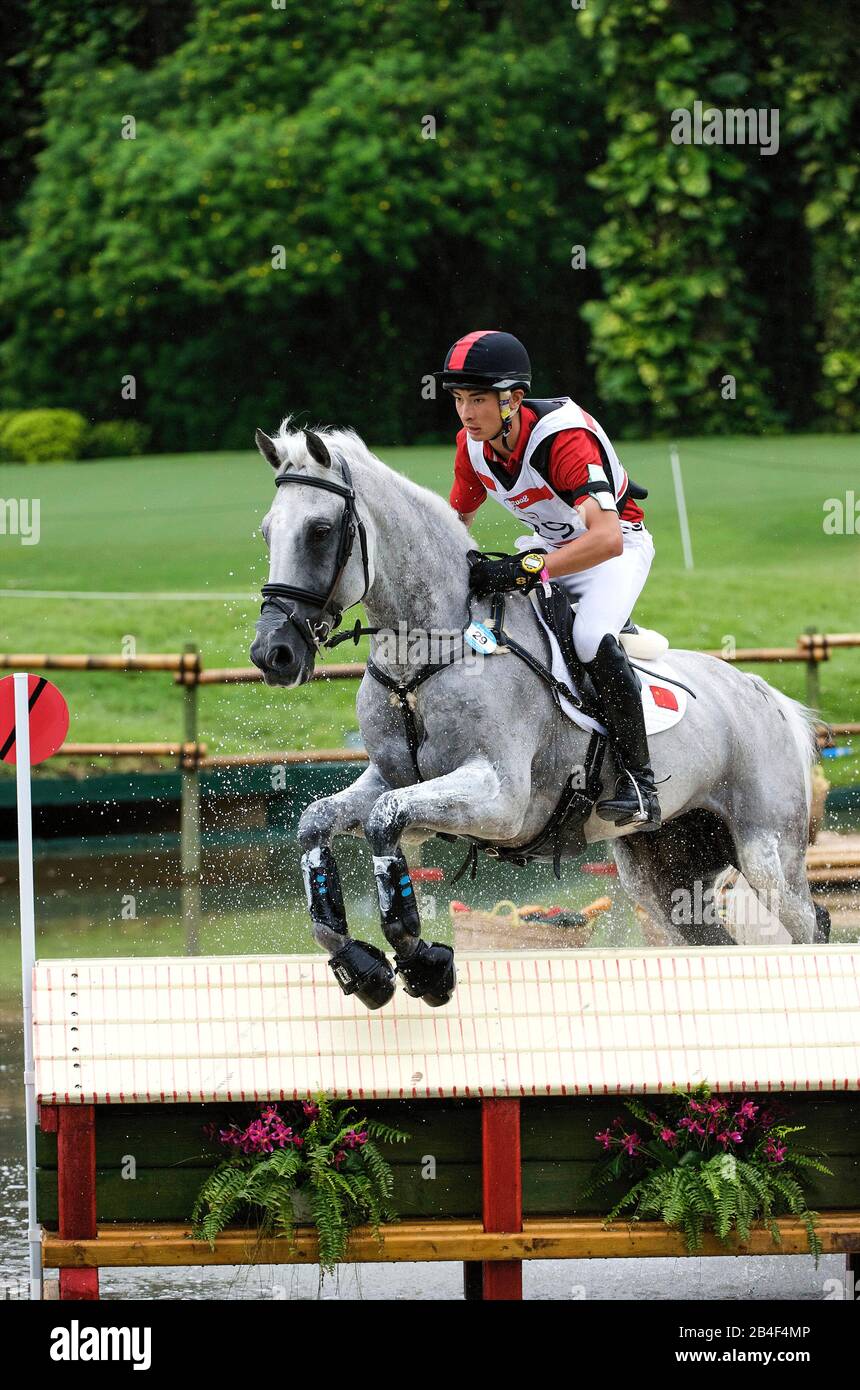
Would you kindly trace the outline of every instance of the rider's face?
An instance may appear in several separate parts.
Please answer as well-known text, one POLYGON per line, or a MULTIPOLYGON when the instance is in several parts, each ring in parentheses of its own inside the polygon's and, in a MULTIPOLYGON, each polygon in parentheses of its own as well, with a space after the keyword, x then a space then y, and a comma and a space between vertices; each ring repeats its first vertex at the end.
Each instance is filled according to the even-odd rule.
MULTIPOLYGON (((464 388, 457 388, 452 393, 459 418, 471 438, 477 441, 488 441, 499 435, 502 425, 499 404, 498 392, 471 391, 464 388)), ((512 405, 516 405, 522 397, 522 390, 512 391, 512 405)))

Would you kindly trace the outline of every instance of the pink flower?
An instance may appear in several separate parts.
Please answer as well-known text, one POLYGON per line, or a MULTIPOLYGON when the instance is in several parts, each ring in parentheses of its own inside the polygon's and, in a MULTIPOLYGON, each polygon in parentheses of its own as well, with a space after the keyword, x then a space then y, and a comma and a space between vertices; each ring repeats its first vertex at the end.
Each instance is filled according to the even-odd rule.
POLYGON ((716 1136, 717 1142, 720 1142, 724 1147, 730 1142, 738 1143, 742 1142, 743 1136, 740 1131, 724 1131, 716 1136))
POLYGON ((699 1122, 688 1117, 685 1117, 680 1120, 679 1125, 686 1128, 690 1134, 698 1133, 705 1136, 705 1129, 699 1122))
POLYGON ((622 1142, 622 1147, 631 1157, 636 1151, 636 1149, 640 1142, 638 1134, 634 1133, 625 1136, 622 1142))
POLYGON ((765 1151, 768 1158, 775 1162, 780 1163, 784 1161, 787 1150, 787 1145, 780 1143, 772 1138, 768 1142, 765 1151))
POLYGON ((739 1108, 737 1114, 738 1118, 753 1121, 757 1112, 759 1107, 749 1100, 745 1100, 739 1108))
POLYGON ((725 1109, 723 1102, 715 1098, 709 1102, 706 1108, 707 1112, 715 1116, 725 1109))
POLYGON ((306 1101, 302 1103, 304 1115, 313 1121, 319 1114, 319 1106, 312 1102, 306 1101))
POLYGON ((677 1142, 677 1133, 668 1127, 664 1127, 660 1133, 660 1139, 670 1147, 674 1147, 677 1142))
POLYGON ((613 1142, 613 1137, 609 1129, 605 1130, 606 1131, 596 1133, 594 1137, 597 1141, 601 1142, 605 1150, 610 1148, 613 1142))

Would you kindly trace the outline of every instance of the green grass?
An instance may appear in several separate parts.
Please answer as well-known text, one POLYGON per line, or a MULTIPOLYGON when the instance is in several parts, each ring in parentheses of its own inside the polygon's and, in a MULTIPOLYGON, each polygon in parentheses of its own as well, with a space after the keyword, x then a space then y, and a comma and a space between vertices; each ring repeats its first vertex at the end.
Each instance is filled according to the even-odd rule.
MULTIPOLYGON (((0 468, 0 496, 40 497, 42 543, 30 547, 2 535, 4 589, 248 592, 248 600, 207 602, 34 600, 0 598, 0 647, 8 651, 120 652, 130 636, 140 652, 180 650, 187 641, 199 645, 206 665, 246 665, 259 599, 253 598, 266 574, 264 546, 255 529, 272 496, 271 471, 257 455, 222 453, 0 468)), ((729 633, 738 646, 791 645, 809 623, 833 632, 859 628, 860 535, 825 536, 823 505, 827 497, 843 497, 857 481, 857 438, 841 436, 679 440, 695 560, 694 573, 684 571, 667 447, 663 442, 629 442, 620 452, 633 477, 651 489, 645 512, 658 551, 636 618, 665 632, 675 647, 717 647, 729 633)), ((213 751, 340 745, 355 726, 355 683, 339 682, 285 693, 259 686, 202 689, 200 733, 213 751)), ((182 703, 169 675, 63 674, 56 678, 72 707, 71 740, 169 739, 182 736, 182 703)), ((821 669, 823 710, 830 719, 860 719, 860 655, 860 650, 839 654, 821 669)), ((453 449, 378 449, 387 463, 446 496, 450 485, 453 449)), ((481 548, 510 549, 519 528, 502 509, 488 501, 476 520, 475 541, 481 548)), ((804 695, 804 667, 758 667, 768 680, 798 698, 804 695)), ((858 780, 855 759, 827 764, 833 781, 858 780)), ((364 659, 368 644, 338 647, 332 660, 364 659)))

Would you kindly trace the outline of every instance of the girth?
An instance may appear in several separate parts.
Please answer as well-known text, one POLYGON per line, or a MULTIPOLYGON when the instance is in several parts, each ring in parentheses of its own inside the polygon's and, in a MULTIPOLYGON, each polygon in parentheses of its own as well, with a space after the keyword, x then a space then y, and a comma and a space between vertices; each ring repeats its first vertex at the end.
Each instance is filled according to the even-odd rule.
MULTIPOLYGON (((576 785, 581 779, 578 768, 569 775, 557 804, 542 830, 524 845, 515 847, 494 845, 473 836, 458 836, 444 832, 437 832, 437 837, 451 842, 463 837, 471 842, 466 858, 450 882, 457 882, 468 868, 472 879, 476 879, 478 850, 482 849, 487 856, 522 867, 552 851, 554 877, 561 879, 560 863, 564 840, 569 825, 573 822, 581 823, 588 817, 601 789, 601 774, 606 744, 606 736, 592 730, 586 754, 584 788, 576 785)), ((582 850, 586 841, 582 838, 582 850)))

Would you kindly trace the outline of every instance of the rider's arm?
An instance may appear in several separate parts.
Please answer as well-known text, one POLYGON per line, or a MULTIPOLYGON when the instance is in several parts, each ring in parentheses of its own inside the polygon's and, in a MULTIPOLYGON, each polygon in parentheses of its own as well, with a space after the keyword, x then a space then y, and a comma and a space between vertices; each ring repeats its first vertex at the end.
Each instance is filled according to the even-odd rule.
POLYGON ((463 523, 468 527, 480 506, 486 499, 486 490, 476 475, 469 457, 465 430, 461 430, 457 437, 457 444, 454 468, 454 482, 450 492, 449 501, 463 523))
POLYGON ((587 527, 586 533, 546 555, 546 567, 550 578, 576 573, 623 553, 623 539, 618 515, 615 510, 603 510, 594 497, 585 497, 575 505, 587 527))

